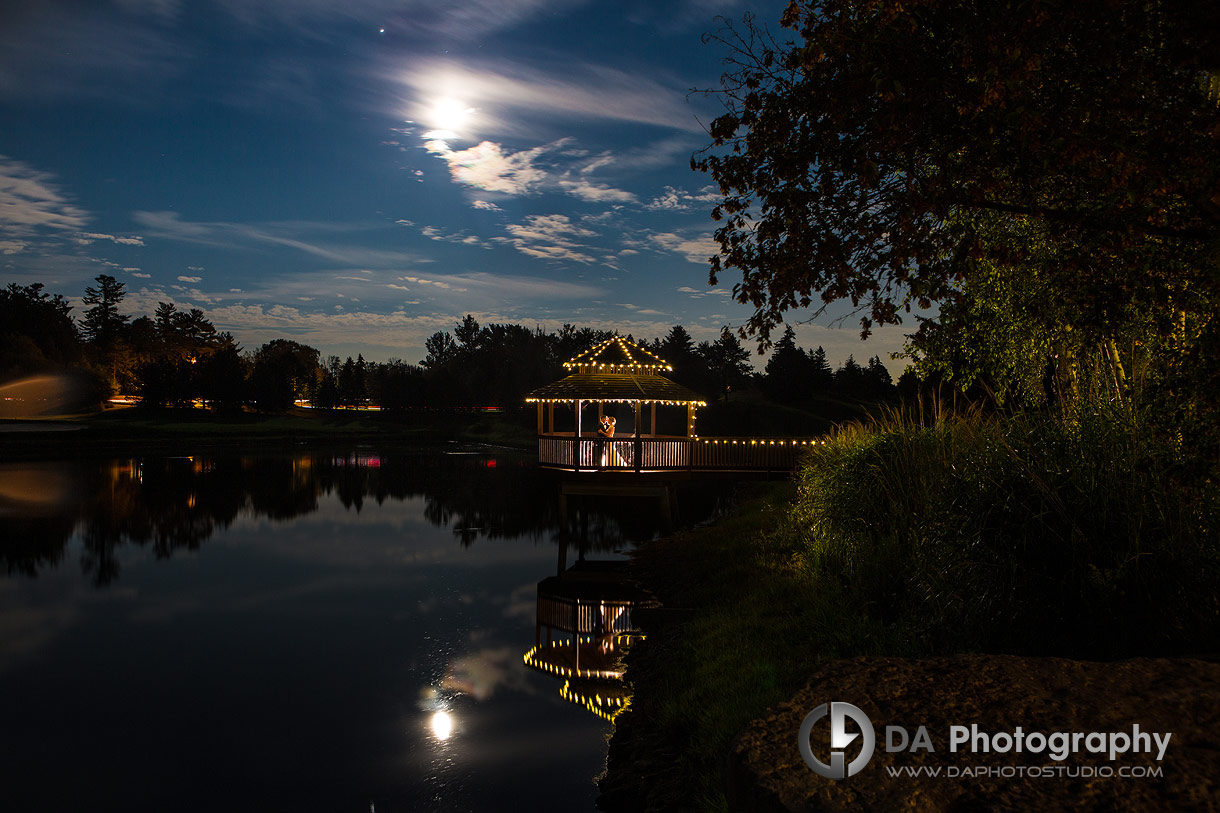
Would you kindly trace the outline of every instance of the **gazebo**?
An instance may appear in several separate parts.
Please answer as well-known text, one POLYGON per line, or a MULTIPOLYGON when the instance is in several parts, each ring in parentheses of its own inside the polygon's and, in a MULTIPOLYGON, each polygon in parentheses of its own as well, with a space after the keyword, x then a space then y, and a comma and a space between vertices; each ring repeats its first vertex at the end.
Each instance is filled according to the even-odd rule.
POLYGON ((674 368, 653 353, 620 337, 611 338, 567 361, 562 365, 573 373, 560 380, 531 392, 525 401, 537 404, 539 463, 545 467, 579 472, 603 469, 641 472, 689 468, 697 408, 707 404, 699 395, 659 374, 674 368), (618 420, 613 441, 602 443, 596 431, 600 415, 611 415, 618 420), (683 426, 682 434, 673 430, 683 426))

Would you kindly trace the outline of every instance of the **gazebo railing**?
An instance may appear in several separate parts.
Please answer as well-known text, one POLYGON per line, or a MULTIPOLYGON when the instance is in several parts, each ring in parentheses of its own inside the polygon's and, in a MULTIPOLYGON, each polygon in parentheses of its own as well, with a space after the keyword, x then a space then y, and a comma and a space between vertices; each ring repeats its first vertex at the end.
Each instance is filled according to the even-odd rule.
POLYGON ((667 470, 688 469, 690 465, 690 441, 686 438, 662 437, 629 437, 605 441, 583 437, 541 436, 539 440, 539 464, 546 466, 585 470, 667 470))
POLYGON ((818 441, 810 439, 741 438, 627 437, 606 442, 600 447, 597 437, 539 436, 539 463, 544 466, 574 470, 645 471, 688 470, 719 471, 782 471, 795 469, 801 454, 818 441))

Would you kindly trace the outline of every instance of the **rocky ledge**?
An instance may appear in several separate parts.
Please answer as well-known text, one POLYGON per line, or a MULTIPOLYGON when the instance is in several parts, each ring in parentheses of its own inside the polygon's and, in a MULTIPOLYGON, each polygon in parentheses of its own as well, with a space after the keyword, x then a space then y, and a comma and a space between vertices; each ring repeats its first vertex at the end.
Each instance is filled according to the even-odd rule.
MULTIPOLYGON (((864 658, 828 662, 819 668, 802 691, 748 726, 735 743, 728 768, 728 799, 731 810, 768 811, 909 810, 1220 810, 1220 664, 1208 659, 1138 659, 1109 663, 1009 656, 967 655, 932 659, 864 658), (821 777, 808 767, 798 748, 798 732, 806 714, 827 701, 848 702, 866 713, 875 731, 876 747, 872 759, 856 774, 840 781, 821 777), (1149 741, 1152 753, 1092 753, 1087 748, 1102 741, 1079 739, 1079 752, 1058 761, 1046 752, 972 752, 969 742, 950 752, 950 727, 974 725, 982 735, 1029 733, 1124 733, 1173 734, 1158 762, 1156 740, 1149 741), (887 752, 886 726, 901 726, 908 731, 908 750, 887 752), (912 748, 923 725, 932 750, 912 748)), ((822 762, 830 762, 830 717, 813 726, 811 753, 822 762)), ((860 737, 844 748, 848 763, 860 753, 860 737)), ((896 746, 902 738, 895 729, 891 739, 896 746)))

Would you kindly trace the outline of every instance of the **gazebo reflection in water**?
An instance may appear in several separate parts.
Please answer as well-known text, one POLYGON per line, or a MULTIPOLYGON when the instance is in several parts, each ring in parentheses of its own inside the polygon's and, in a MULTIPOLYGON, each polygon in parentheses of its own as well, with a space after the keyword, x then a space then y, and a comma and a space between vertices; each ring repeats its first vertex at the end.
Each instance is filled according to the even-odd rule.
POLYGON ((621 659, 623 652, 638 635, 631 618, 633 609, 659 606, 652 597, 627 577, 625 561, 579 561, 556 576, 546 578, 538 583, 535 645, 524 656, 525 664, 564 680, 560 693, 564 698, 581 705, 609 721, 628 703, 629 694, 622 682, 623 666, 621 659))

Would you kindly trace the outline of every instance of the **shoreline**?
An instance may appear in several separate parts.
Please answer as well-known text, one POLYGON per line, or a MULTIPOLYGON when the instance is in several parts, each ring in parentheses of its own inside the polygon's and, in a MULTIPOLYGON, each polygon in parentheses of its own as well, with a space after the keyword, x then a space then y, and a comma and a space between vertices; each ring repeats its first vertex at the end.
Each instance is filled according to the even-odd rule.
POLYGON ((485 445, 520 452, 533 450, 535 443, 534 429, 513 413, 475 414, 445 411, 400 414, 357 412, 316 413, 299 409, 280 414, 243 413, 236 415, 216 415, 197 410, 144 412, 131 408, 92 414, 42 419, 0 419, 0 457, 9 461, 88 458, 134 454, 188 454, 248 452, 275 453, 302 449, 362 446, 436 448, 456 443, 485 445))

